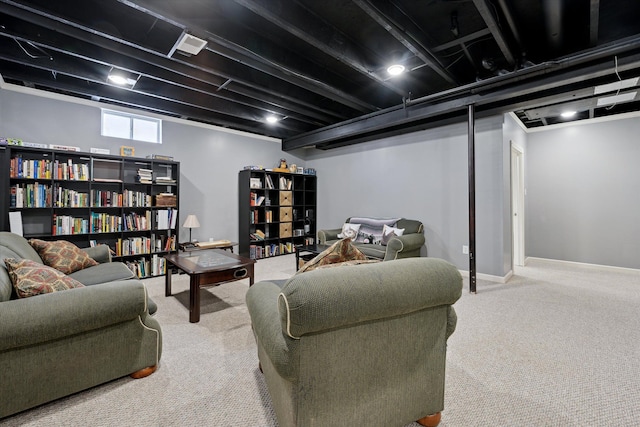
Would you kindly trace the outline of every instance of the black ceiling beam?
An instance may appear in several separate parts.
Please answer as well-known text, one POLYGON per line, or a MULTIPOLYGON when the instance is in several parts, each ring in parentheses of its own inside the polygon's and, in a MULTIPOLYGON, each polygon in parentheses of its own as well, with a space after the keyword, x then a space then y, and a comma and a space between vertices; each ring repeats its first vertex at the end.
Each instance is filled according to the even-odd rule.
POLYGON ((274 77, 340 103, 360 112, 368 112, 379 109, 374 105, 366 102, 336 87, 306 75, 305 73, 295 70, 270 60, 266 61, 252 52, 232 42, 210 33, 209 32, 207 38, 209 41, 205 49, 219 55, 238 63, 274 77))
POLYGON ((590 38, 589 42, 592 47, 597 45, 599 32, 599 18, 600 4, 600 0, 590 0, 589 28, 589 32, 590 38))
POLYGON ((516 64, 516 60, 508 45, 506 40, 487 1, 488 0, 473 0, 474 5, 480 14, 491 33, 494 39, 508 63, 513 66, 516 64))
POLYGON ((523 50, 523 45, 519 30, 507 1, 508 0, 498 0, 498 3, 506 20, 512 35, 517 45, 523 50))
MULTIPOLYGON (((60 33, 79 40, 89 40, 92 44, 128 57, 136 59, 166 70, 183 75, 187 75, 202 82, 211 84, 211 78, 220 78, 220 85, 230 79, 236 83, 241 84, 253 89, 257 89, 272 96, 272 99, 286 99, 291 102, 304 103, 304 95, 297 98, 290 98, 279 92, 273 92, 263 87, 258 88, 250 82, 235 75, 223 75, 213 69, 193 64, 183 60, 171 59, 160 53, 150 50, 109 34, 101 32, 78 23, 72 23, 60 17, 51 15, 42 11, 8 0, 0 0, 4 5, 1 12, 19 19, 60 33)), ((313 108, 313 104, 305 103, 306 107, 313 108)), ((252 95, 245 90, 243 95, 248 96, 252 95)), ((256 99, 261 99, 260 94, 256 94, 256 99)), ((329 113, 325 109, 323 113, 329 113)), ((296 111, 295 107, 290 109, 296 111)))
MULTIPOLYGON (((302 72, 280 64, 276 61, 264 58, 221 36, 201 27, 190 26, 189 30, 201 35, 209 41, 205 49, 238 63, 279 79, 283 81, 352 108, 360 113, 378 110, 376 106, 365 102, 340 89, 326 84, 316 79, 309 78, 302 72)), ((127 0, 118 0, 118 1, 139 11, 177 25, 179 18, 169 15, 164 10, 161 14, 157 9, 158 4, 145 0, 136 0, 135 2, 127 0)), ((243 81, 233 76, 228 76, 235 81, 243 81)), ((243 84, 250 84, 245 80, 243 84)))
MULTIPOLYGON (((249 109, 225 102, 223 105, 220 100, 203 93, 189 92, 188 88, 180 88, 170 85, 145 89, 140 89, 140 85, 144 86, 144 79, 140 79, 134 89, 118 88, 123 91, 132 91, 152 98, 159 99, 202 109, 202 110, 237 117, 244 120, 262 121, 264 114, 260 114, 254 109, 254 113, 249 109)), ((110 66, 102 65, 104 72, 97 72, 88 67, 79 67, 77 61, 70 60, 68 56, 59 51, 54 61, 44 61, 27 57, 21 60, 10 53, 4 52, 8 46, 7 42, 0 50, 0 59, 9 62, 20 64, 21 66, 35 68, 52 73, 64 75, 80 80, 88 81, 100 85, 118 86, 108 84, 105 77, 108 73, 110 66)), ((95 95, 89 90, 95 90, 96 86, 86 86, 86 91, 80 93, 85 96, 95 95)))
POLYGON ((401 26, 397 24, 389 18, 393 15, 389 9, 393 6, 386 2, 380 2, 374 6, 369 0, 352 0, 357 5, 375 21, 401 43, 411 52, 419 58, 445 80, 449 83, 454 84, 458 83, 451 73, 446 70, 435 56, 431 53, 427 47, 423 45, 409 33, 406 29, 409 23, 405 23, 401 26))
MULTIPOLYGON (((103 102, 156 113, 173 117, 180 117, 187 116, 195 120, 221 127, 226 127, 253 133, 258 132, 276 138, 281 138, 287 134, 282 127, 267 128, 266 126, 255 125, 250 121, 241 122, 230 120, 220 113, 213 113, 208 114, 200 108, 195 108, 188 105, 176 105, 170 100, 156 99, 151 103, 148 95, 129 91, 122 92, 122 88, 96 84, 95 82, 85 81, 85 86, 93 85, 88 90, 91 95, 80 90, 77 82, 73 82, 72 77, 61 74, 52 80, 49 74, 48 70, 40 69, 38 74, 34 68, 34 72, 29 74, 29 80, 37 86, 46 86, 64 94, 73 94, 88 99, 92 96, 98 97, 103 102)), ((23 70, 15 72, 11 69, 5 73, 8 78, 19 80, 23 74, 23 70)))
MULTIPOLYGON (((103 82, 106 78, 110 64, 122 64, 127 63, 127 67, 117 67, 120 69, 144 76, 166 86, 167 89, 161 92, 166 96, 173 91, 175 101, 189 97, 188 92, 195 92, 194 99, 201 99, 204 95, 208 100, 202 104, 204 108, 214 103, 222 101, 229 103, 227 114, 238 109, 238 104, 251 108, 290 117, 296 120, 314 125, 325 125, 332 121, 329 117, 309 111, 298 105, 286 109, 275 105, 270 105, 257 98, 250 99, 244 95, 231 91, 218 92, 215 85, 192 79, 189 85, 179 82, 177 74, 130 57, 119 57, 120 55, 97 46, 92 46, 82 41, 70 39, 62 34, 38 27, 39 39, 27 38, 21 34, 0 29, 0 35, 25 44, 31 43, 51 53, 57 53, 56 59, 67 63, 66 73, 82 79, 83 68, 75 72, 70 70, 71 63, 64 58, 71 56, 79 60, 104 66, 103 82), (314 119, 310 119, 302 113, 298 113, 299 110, 307 111, 314 119), (65 46, 64 50, 56 46, 65 46)), ((55 62, 44 61, 53 68, 55 62)), ((150 88, 149 94, 153 95, 157 90, 150 88)))
POLYGON ((340 33, 338 29, 319 23, 317 18, 299 8, 295 9, 295 3, 289 4, 289 7, 281 8, 277 15, 273 10, 273 5, 270 0, 233 0, 243 6, 272 23, 348 66, 362 75, 372 80, 382 86, 404 97, 409 96, 406 92, 377 75, 356 59, 356 54, 360 49, 356 49, 346 37, 342 35, 340 46, 336 46, 333 35, 340 33), (294 22, 305 22, 306 28, 299 28, 294 22), (302 19, 296 13, 301 14, 305 13, 309 15, 302 19))
POLYGON ((640 37, 630 40, 570 58, 517 71, 506 76, 502 76, 475 83, 412 101, 409 105, 395 107, 297 136, 286 138, 283 142, 283 150, 288 151, 300 148, 320 145, 329 146, 360 138, 360 142, 377 138, 389 129, 397 129, 396 135, 405 133, 420 126, 421 122, 437 122, 439 117, 447 117, 471 104, 477 105, 479 111, 494 113, 508 112, 520 108, 527 103, 551 93, 562 93, 565 86, 578 84, 589 85, 591 80, 613 73, 613 66, 608 57, 618 56, 618 71, 624 71, 640 68, 640 37), (362 139, 363 134, 369 137, 362 139))

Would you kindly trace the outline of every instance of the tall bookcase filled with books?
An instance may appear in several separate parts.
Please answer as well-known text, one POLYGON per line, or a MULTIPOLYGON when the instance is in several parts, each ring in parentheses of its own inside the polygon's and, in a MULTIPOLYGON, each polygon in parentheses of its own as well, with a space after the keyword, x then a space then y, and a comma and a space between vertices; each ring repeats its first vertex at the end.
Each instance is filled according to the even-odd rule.
MULTIPOLYGON (((178 162, 156 159, 149 159, 15 146, 5 146, 0 156, 2 176, 0 184, 8 190, 2 203, 3 217, 9 217, 20 223, 24 237, 51 240, 64 239, 84 248, 106 243, 111 249, 113 258, 126 264, 139 277, 150 277, 164 274, 166 270, 164 255, 177 250, 178 202, 180 167, 178 162)), ((3 224, 4 229, 10 229, 11 224, 3 224)))
POLYGON ((289 173, 266 170, 247 170, 239 171, 239 246, 240 254, 254 259, 258 259, 295 252, 295 246, 315 243, 316 223, 316 175, 289 173))

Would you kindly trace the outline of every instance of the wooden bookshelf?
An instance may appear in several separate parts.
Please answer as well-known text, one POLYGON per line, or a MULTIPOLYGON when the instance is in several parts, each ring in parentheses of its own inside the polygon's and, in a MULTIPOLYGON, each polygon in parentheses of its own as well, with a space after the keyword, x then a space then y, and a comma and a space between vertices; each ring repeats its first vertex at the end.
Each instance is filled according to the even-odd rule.
POLYGON ((22 219, 24 237, 48 240, 67 239, 81 248, 105 243, 111 248, 114 259, 124 262, 141 278, 165 274, 166 269, 162 255, 177 251, 178 211, 180 164, 173 161, 137 158, 15 146, 0 147, 0 188, 8 189, 1 205, 2 229, 9 231, 8 212, 19 212, 22 219), (163 206, 156 205, 157 195, 163 195, 163 206), (172 206, 166 200, 176 200, 172 206))
POLYGON ((239 247, 240 255, 256 259, 296 252, 294 247, 315 242, 316 224, 316 205, 317 177, 313 175, 279 172, 264 170, 241 170, 239 174, 239 247))

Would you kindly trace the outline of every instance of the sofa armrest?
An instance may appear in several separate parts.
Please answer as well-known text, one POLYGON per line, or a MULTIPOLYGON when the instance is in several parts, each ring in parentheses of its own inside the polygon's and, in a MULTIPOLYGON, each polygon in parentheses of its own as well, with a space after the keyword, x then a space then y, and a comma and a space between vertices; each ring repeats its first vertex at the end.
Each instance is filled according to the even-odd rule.
POLYGON ((82 248, 90 257, 99 263, 104 263, 111 262, 111 253, 108 245, 101 244, 94 247, 82 248))
POLYGON ((448 308, 447 315, 447 319, 446 338, 448 339, 452 334, 455 330, 457 325, 457 315, 453 306, 449 306, 448 308))
POLYGON ((403 252, 419 251, 425 242, 424 234, 416 233, 399 236, 391 238, 387 244, 387 248, 384 259, 386 261, 401 258, 403 252))
POLYGON ((262 348, 279 374, 285 378, 292 379, 294 373, 298 371, 297 358, 292 358, 291 355, 298 342, 288 337, 283 333, 278 304, 278 297, 281 291, 280 287, 272 282, 264 281, 255 284, 248 289, 246 296, 246 304, 250 314, 253 332, 259 347, 262 348))
POLYGON ((62 338, 105 327, 140 317, 144 319, 147 315, 147 293, 144 284, 139 281, 128 280, 114 282, 40 295, 22 299, 0 302, 0 351, 37 344, 62 338))
POLYGON ((320 230, 317 232, 318 236, 318 243, 324 245, 327 241, 336 240, 338 239, 338 234, 342 232, 342 228, 338 228, 336 229, 332 229, 320 230))

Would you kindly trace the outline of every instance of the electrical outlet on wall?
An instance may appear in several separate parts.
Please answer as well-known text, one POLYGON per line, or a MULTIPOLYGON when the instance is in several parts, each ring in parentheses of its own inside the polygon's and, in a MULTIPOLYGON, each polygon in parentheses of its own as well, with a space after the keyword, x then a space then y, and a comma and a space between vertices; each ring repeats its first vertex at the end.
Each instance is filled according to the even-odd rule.
POLYGON ((462 249, 462 253, 465 254, 469 254, 469 246, 465 245, 463 245, 462 249))

